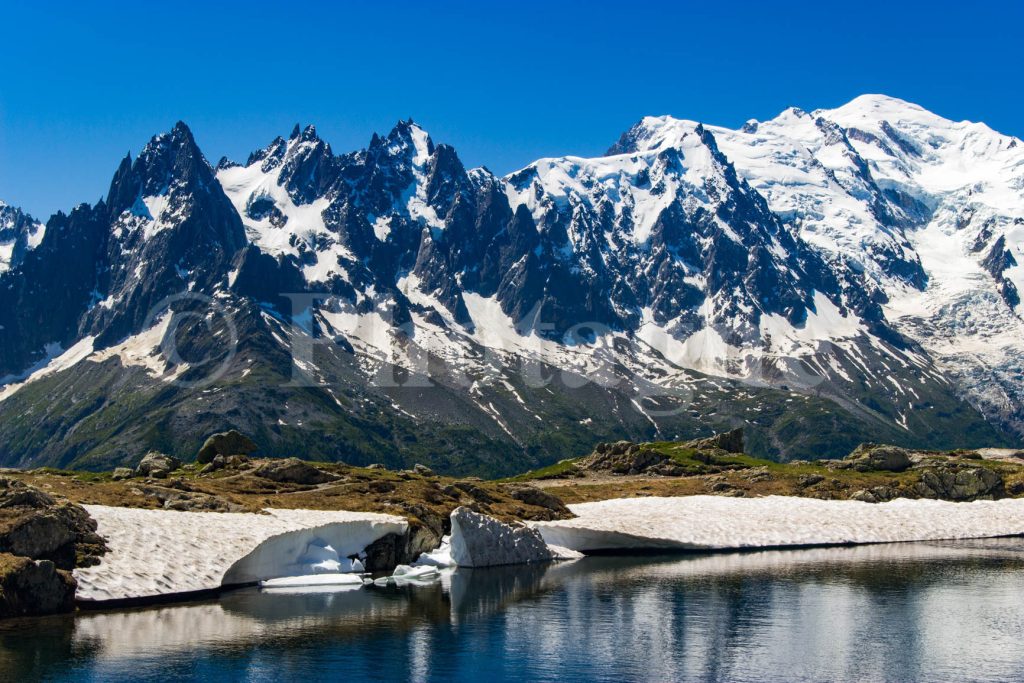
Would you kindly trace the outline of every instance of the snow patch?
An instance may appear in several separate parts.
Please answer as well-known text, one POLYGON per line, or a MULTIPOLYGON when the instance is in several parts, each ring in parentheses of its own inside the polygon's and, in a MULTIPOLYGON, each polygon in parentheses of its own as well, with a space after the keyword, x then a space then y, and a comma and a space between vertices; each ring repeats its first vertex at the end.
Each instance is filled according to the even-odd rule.
POLYGON ((98 524, 98 533, 106 539, 110 550, 97 566, 76 569, 74 574, 78 584, 78 598, 86 600, 105 600, 147 597, 216 589, 223 585, 249 583, 290 576, 309 569, 309 548, 330 546, 338 558, 354 555, 376 540, 390 533, 404 533, 408 523, 400 517, 371 513, 271 509, 262 514, 164 511, 88 505, 84 507, 98 524))
POLYGON ((567 520, 531 523, 548 543, 582 551, 669 549, 726 549, 963 539, 1024 534, 1024 500, 1012 499, 964 503, 902 499, 880 504, 774 496, 752 499, 709 496, 621 499, 568 506, 577 517, 567 520))

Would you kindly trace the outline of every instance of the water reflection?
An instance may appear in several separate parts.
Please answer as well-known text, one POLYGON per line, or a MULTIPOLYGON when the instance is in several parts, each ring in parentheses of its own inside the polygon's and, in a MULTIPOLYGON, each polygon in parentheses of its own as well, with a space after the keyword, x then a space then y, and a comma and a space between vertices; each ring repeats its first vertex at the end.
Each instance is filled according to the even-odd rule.
POLYGON ((43 677, 53 680, 166 680, 171 677, 334 680, 338 673, 367 680, 804 680, 1024 680, 1024 614, 1020 588, 1024 570, 1024 542, 1015 539, 643 558, 597 558, 551 566, 457 571, 433 586, 306 594, 268 594, 253 590, 234 591, 213 602, 4 624, 0 629, 0 678, 14 680, 43 677))

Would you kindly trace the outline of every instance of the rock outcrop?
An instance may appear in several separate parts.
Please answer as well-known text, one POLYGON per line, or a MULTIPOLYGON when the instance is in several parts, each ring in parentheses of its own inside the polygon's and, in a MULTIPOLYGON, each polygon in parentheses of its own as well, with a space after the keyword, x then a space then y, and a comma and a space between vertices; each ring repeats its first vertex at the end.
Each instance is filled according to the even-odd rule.
POLYGON ((645 444, 634 444, 627 441, 621 441, 608 444, 598 444, 593 453, 580 461, 579 466, 585 469, 595 471, 609 471, 616 474, 640 474, 669 460, 668 456, 656 451, 645 444))
POLYGON ((138 476, 160 479, 166 478, 174 471, 181 467, 181 461, 175 457, 153 451, 146 454, 137 466, 135 471, 138 476))
MULTIPOLYGON (((533 486, 508 486, 503 489, 511 497, 524 503, 557 513, 557 517, 562 518, 572 516, 571 512, 562 500, 543 490, 533 486)), ((538 519, 536 514, 533 519, 538 519)))
POLYGON ((27 557, 13 555, 9 553, 0 553, 0 618, 20 616, 36 616, 70 611, 73 609, 76 584, 69 571, 58 569, 51 560, 34 560, 27 557))
POLYGON ((915 487, 916 492, 922 497, 954 501, 966 501, 999 498, 1004 494, 1004 482, 1002 476, 995 471, 984 467, 965 467, 948 464, 926 468, 921 471, 921 478, 915 487))
POLYGON ((258 449, 257 444, 248 437, 235 430, 215 434, 209 437, 204 443, 197 455, 196 462, 203 464, 211 463, 216 456, 249 455, 258 449))
POLYGON ((705 438, 692 440, 686 443, 685 446, 699 450, 722 450, 728 453, 744 453, 744 431, 741 427, 730 431, 721 433, 705 438))
POLYGON ((477 513, 465 507, 458 507, 451 514, 451 557, 459 567, 483 567, 553 561, 559 557, 546 545, 538 530, 529 527, 506 524, 488 516, 477 513))
POLYGON ((93 566, 107 549, 104 540, 96 534, 96 523, 82 507, 55 499, 47 493, 16 480, 0 477, 0 617, 48 614, 72 610, 76 585, 69 572, 76 567, 93 566))
POLYGON ((860 445, 842 461, 854 469, 861 471, 883 471, 902 472, 911 467, 912 463, 909 452, 902 448, 894 446, 865 443, 860 445))
POLYGON ((406 503, 401 505, 403 513, 408 521, 408 527, 403 534, 392 533, 379 539, 365 549, 364 563, 366 570, 371 572, 390 571, 399 565, 408 565, 416 561, 421 554, 434 550, 441 544, 442 537, 446 534, 445 519, 425 506, 413 503, 406 503))
POLYGON ((95 564, 106 549, 104 542, 96 533, 96 523, 81 506, 58 501, 48 494, 16 480, 0 478, 0 553, 8 553, 33 559, 51 560, 60 570, 95 564))
POLYGON ((261 464, 255 471, 256 476, 280 483, 288 483, 304 485, 315 485, 335 481, 338 477, 297 458, 289 458, 281 460, 274 460, 261 464))

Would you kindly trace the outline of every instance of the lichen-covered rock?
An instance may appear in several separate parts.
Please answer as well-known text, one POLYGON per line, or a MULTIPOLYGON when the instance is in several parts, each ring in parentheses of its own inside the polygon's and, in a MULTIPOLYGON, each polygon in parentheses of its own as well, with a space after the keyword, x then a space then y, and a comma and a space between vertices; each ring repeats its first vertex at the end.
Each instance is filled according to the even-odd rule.
POLYGON ((893 488, 888 486, 877 486, 867 490, 859 490, 850 495, 850 500, 857 500, 862 502, 875 503, 886 502, 895 498, 897 494, 893 488))
POLYGON ((547 545, 537 530, 529 527, 506 524, 486 515, 479 514, 465 507, 458 507, 451 514, 451 557, 459 567, 484 567, 552 561, 558 557, 547 545))
POLYGON ((96 533, 96 523, 81 506, 58 500, 45 493, 14 479, 0 478, 0 551, 33 559, 44 559, 52 561, 61 569, 69 569, 94 563, 106 550, 104 542, 96 533))
POLYGON ((427 477, 435 476, 434 471, 430 468, 426 466, 419 463, 416 463, 413 467, 413 472, 419 475, 427 477))
POLYGON ((813 473, 810 473, 799 477, 797 481, 798 486, 804 488, 816 485, 824 481, 825 477, 821 475, 813 473))
POLYGON ((290 458, 282 460, 271 460, 260 465, 255 471, 256 476, 282 483, 291 483, 303 485, 312 485, 325 483, 337 480, 337 476, 328 472, 321 470, 310 464, 297 458, 290 458))
POLYGON ((854 469, 861 471, 883 471, 902 472, 909 468, 912 464, 909 452, 905 449, 894 446, 870 444, 866 443, 859 446, 849 455, 844 459, 854 469))
POLYGON ((692 440, 685 444, 687 447, 699 450, 723 450, 729 453, 744 453, 744 431, 741 427, 727 432, 716 434, 710 437, 692 440))
POLYGON ((608 470, 617 474, 638 474, 661 465, 669 460, 668 456, 648 447, 627 442, 619 442, 612 444, 605 444, 606 448, 602 452, 596 451, 579 462, 579 466, 596 471, 608 470))
POLYGON ((954 465, 946 465, 922 469, 920 481, 915 485, 915 491, 923 497, 954 501, 965 501, 998 498, 1004 493, 1004 483, 1001 475, 993 470, 983 467, 958 467, 954 465))
POLYGON ((476 502, 487 504, 495 502, 495 498, 486 490, 469 481, 462 480, 454 483, 443 488, 442 491, 457 499, 459 499, 463 493, 476 502))
POLYGON ((191 491, 186 488, 154 487, 140 487, 139 491, 148 498, 155 500, 165 509, 181 511, 204 512, 241 512, 246 511, 244 507, 217 496, 200 492, 191 491))
POLYGON ((181 467, 181 461, 175 457, 153 451, 146 454, 135 469, 138 476, 149 477, 160 479, 168 477, 171 472, 181 467))
POLYGON ((533 486, 511 486, 504 489, 509 496, 526 504, 543 508, 550 510, 564 516, 571 516, 571 513, 562 500, 551 494, 543 490, 533 486))
POLYGON ((112 481, 120 481, 129 479, 135 476, 135 472, 131 468, 125 467, 116 467, 112 473, 112 481))
POLYGON ((226 456, 235 455, 249 455, 258 449, 257 444, 248 437, 235 430, 228 431, 211 435, 204 443, 197 455, 196 461, 201 464, 206 464, 211 462, 215 456, 220 455, 226 456))
POLYGON ((76 583, 69 572, 58 569, 54 563, 48 560, 35 560, 6 553, 0 553, 0 618, 19 616, 34 616, 73 611, 76 583))

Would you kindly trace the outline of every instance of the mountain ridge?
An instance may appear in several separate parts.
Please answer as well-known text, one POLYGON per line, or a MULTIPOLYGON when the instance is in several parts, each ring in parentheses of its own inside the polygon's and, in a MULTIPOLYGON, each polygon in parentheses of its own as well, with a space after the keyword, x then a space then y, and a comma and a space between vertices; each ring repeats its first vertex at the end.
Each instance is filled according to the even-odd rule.
POLYGON ((53 217, 37 247, 0 279, 0 374, 8 375, 0 394, 0 461, 100 465, 137 459, 143 447, 158 446, 185 456, 204 430, 226 425, 260 431, 274 453, 306 448, 326 459, 406 458, 413 451, 392 430, 439 443, 432 464, 455 469, 467 453, 439 435, 456 425, 484 438, 496 455, 469 466, 492 474, 504 459, 530 467, 581 451, 598 438, 672 436, 753 422, 755 452, 788 458, 828 449, 828 439, 799 432, 824 428, 838 447, 873 432, 920 447, 941 438, 1007 442, 1024 436, 1024 382, 1015 374, 1024 240, 1020 147, 981 124, 953 123, 890 97, 865 96, 835 110, 795 111, 733 130, 666 117, 646 117, 621 136, 604 157, 542 159, 504 177, 463 166, 456 152, 408 119, 358 151, 337 155, 311 125, 274 140, 241 164, 224 159, 212 168, 183 123, 152 139, 136 159, 121 162, 104 202, 53 217), (39 410, 42 385, 64 382, 70 400, 87 391, 72 378, 86 367, 105 376, 91 407, 44 434, 25 425, 25 415, 39 410), (217 410, 201 409, 205 391, 252 396, 261 364, 282 387, 304 377, 307 387, 271 390, 286 406, 247 407, 230 398, 217 410), (176 352, 221 352, 232 337, 239 343, 223 374, 200 389, 202 365, 176 352), (959 272, 918 237, 930 230, 958 247, 959 272), (966 155, 982 172, 966 191, 946 168, 966 155), (143 404, 109 421, 114 385, 143 404), (988 313, 974 312, 978 298, 957 284, 960 271, 980 280, 988 313), (56 271, 49 286, 66 302, 56 308, 31 298, 56 271), (129 415, 165 425, 148 437, 128 425, 129 415), (62 453, 59 436, 69 430, 86 440, 62 453), (203 307, 225 317, 220 325, 198 319, 203 307), (597 433, 593 420, 609 409, 615 417, 597 433), (117 423, 113 432, 81 427, 89 421, 117 423), (290 414, 300 402, 318 426, 290 414), (391 425, 389 436, 371 436, 382 422, 391 425), (52 323, 33 327, 53 307, 52 323), (977 352, 999 338, 997 351, 977 352))

